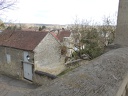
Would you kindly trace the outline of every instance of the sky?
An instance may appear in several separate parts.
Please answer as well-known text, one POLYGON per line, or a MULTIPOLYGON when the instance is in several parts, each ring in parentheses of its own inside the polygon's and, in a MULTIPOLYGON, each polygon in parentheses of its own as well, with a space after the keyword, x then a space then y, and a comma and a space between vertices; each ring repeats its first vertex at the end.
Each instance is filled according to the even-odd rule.
POLYGON ((104 17, 109 17, 113 19, 116 19, 117 14, 118 10, 118 4, 119 0, 17 0, 17 2, 15 6, 16 7, 12 9, 14 10, 5 10, 2 14, 0 18, 5 22, 20 23, 30 23, 49 24, 73 24, 76 18, 80 20, 85 20, 98 23, 102 23, 104 17))

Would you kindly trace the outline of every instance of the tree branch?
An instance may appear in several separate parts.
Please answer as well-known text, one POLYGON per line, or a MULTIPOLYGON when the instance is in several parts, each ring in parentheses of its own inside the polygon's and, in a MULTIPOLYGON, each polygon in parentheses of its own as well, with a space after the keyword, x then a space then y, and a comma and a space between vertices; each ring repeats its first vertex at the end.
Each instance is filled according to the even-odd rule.
POLYGON ((15 3, 18 1, 16 0, 0 0, 0 10, 8 9, 15 5, 15 3))

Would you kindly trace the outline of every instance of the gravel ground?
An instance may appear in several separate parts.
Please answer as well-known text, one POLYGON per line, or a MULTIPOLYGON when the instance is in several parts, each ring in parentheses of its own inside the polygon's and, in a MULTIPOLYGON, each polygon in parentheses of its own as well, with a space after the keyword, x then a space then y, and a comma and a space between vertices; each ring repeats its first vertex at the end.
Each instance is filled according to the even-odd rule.
POLYGON ((91 61, 87 64, 84 64, 85 62, 79 67, 66 74, 61 77, 56 79, 52 82, 46 86, 42 86, 30 92, 27 96, 115 96, 118 90, 118 89, 122 82, 128 70, 128 48, 121 48, 114 50, 110 51, 95 59, 91 61))

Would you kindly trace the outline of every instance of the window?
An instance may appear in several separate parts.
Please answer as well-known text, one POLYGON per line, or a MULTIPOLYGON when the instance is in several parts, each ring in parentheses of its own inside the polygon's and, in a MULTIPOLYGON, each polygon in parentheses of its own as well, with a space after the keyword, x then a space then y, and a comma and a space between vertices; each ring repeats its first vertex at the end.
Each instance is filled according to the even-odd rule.
POLYGON ((7 61, 8 65, 11 61, 11 57, 10 54, 6 54, 7 61))

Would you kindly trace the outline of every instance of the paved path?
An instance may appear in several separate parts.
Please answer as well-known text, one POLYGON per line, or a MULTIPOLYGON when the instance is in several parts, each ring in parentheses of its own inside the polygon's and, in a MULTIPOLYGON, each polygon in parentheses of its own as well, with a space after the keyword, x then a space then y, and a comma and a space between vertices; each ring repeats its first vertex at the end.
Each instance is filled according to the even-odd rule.
POLYGON ((31 84, 30 83, 19 80, 9 77, 5 76, 0 74, 0 96, 23 96, 31 91, 36 88, 39 87, 39 86, 31 84))

